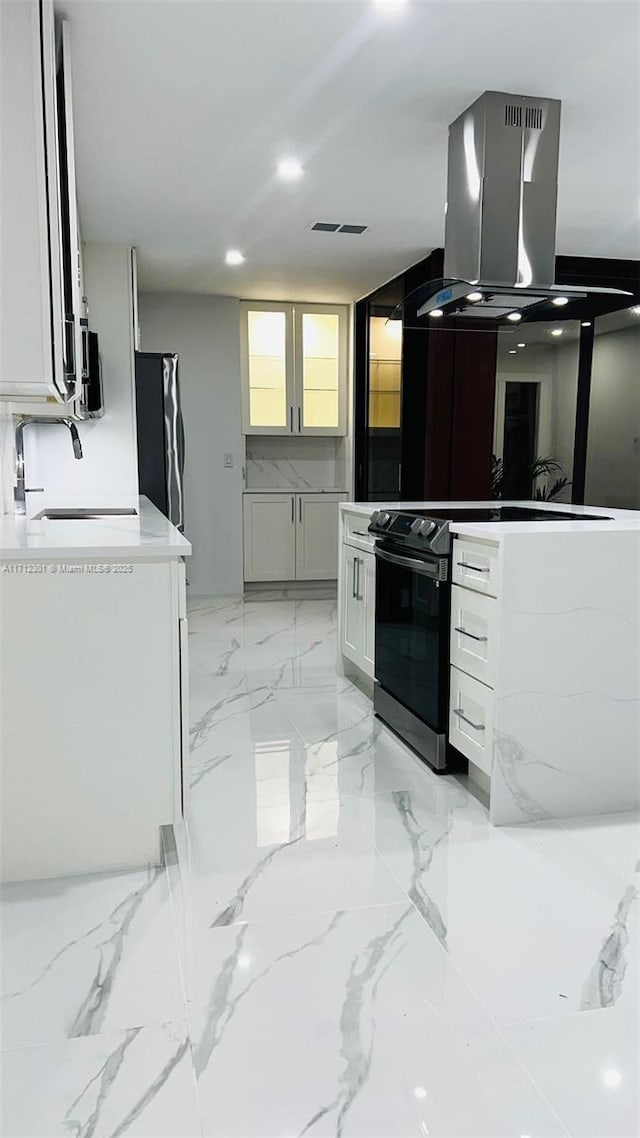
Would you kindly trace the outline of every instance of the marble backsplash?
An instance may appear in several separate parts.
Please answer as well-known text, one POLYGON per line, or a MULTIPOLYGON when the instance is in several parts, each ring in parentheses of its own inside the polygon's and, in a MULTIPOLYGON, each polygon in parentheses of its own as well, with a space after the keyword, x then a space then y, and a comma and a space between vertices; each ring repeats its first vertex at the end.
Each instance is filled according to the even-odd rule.
POLYGON ((344 438, 304 437, 262 437, 248 436, 246 440, 246 489, 337 490, 345 490, 344 438))

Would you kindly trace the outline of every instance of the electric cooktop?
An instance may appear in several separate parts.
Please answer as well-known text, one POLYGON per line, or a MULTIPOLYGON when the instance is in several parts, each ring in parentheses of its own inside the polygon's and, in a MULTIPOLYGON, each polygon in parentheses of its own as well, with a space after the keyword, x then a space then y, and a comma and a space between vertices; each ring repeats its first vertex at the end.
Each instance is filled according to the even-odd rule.
POLYGON ((437 509, 403 509, 402 504, 398 503, 397 513, 404 513, 414 517, 426 517, 450 522, 471 521, 484 522, 557 521, 578 520, 582 521, 597 520, 612 520, 609 516, 595 514, 579 514, 551 509, 537 509, 533 507, 506 506, 496 507, 476 507, 468 506, 457 508, 437 509))

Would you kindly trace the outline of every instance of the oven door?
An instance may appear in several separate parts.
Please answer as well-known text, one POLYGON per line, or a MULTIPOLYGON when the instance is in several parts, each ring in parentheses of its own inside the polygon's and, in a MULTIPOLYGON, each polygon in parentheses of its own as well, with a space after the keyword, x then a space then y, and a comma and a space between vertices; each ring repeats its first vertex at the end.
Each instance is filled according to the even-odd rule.
POLYGON ((446 558, 408 555, 380 542, 376 546, 375 677, 381 688, 440 736, 446 736, 448 709, 450 591, 446 558))

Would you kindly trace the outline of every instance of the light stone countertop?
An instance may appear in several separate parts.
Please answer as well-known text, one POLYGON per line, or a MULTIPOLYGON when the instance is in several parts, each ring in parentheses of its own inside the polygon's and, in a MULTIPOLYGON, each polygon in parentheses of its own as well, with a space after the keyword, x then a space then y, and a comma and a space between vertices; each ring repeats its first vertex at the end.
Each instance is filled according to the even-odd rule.
POLYGON ((188 556, 192 553, 191 544, 146 497, 140 497, 137 515, 106 516, 79 520, 51 520, 17 516, 10 514, 0 517, 0 561, 21 562, 76 558, 83 559, 163 560, 188 556))
POLYGON ((382 502, 342 502, 339 510, 369 516, 377 509, 397 510, 434 509, 488 508, 506 506, 534 507, 544 510, 590 515, 595 513, 607 516, 610 520, 577 520, 541 522, 526 521, 518 522, 483 522, 463 521, 451 522, 450 528, 452 532, 462 536, 481 538, 486 540, 495 539, 508 534, 577 533, 611 531, 640 531, 640 512, 588 505, 584 506, 566 503, 527 501, 435 501, 382 502))

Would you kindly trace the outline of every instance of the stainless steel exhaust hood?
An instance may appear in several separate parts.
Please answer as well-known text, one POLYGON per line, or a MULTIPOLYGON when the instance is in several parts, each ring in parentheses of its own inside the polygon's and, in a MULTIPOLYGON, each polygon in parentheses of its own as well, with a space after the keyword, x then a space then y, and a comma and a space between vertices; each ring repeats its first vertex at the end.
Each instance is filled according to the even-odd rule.
POLYGON ((590 294, 610 294, 612 301, 618 295, 624 308, 627 295, 619 290, 561 286, 554 285, 557 192, 561 101, 488 91, 467 108, 449 127, 447 203, 445 233, 444 280, 435 283, 433 292, 418 310, 417 316, 462 315, 494 321, 509 318, 515 322, 527 315, 539 318, 558 316, 559 310, 572 301, 585 301, 590 294))

